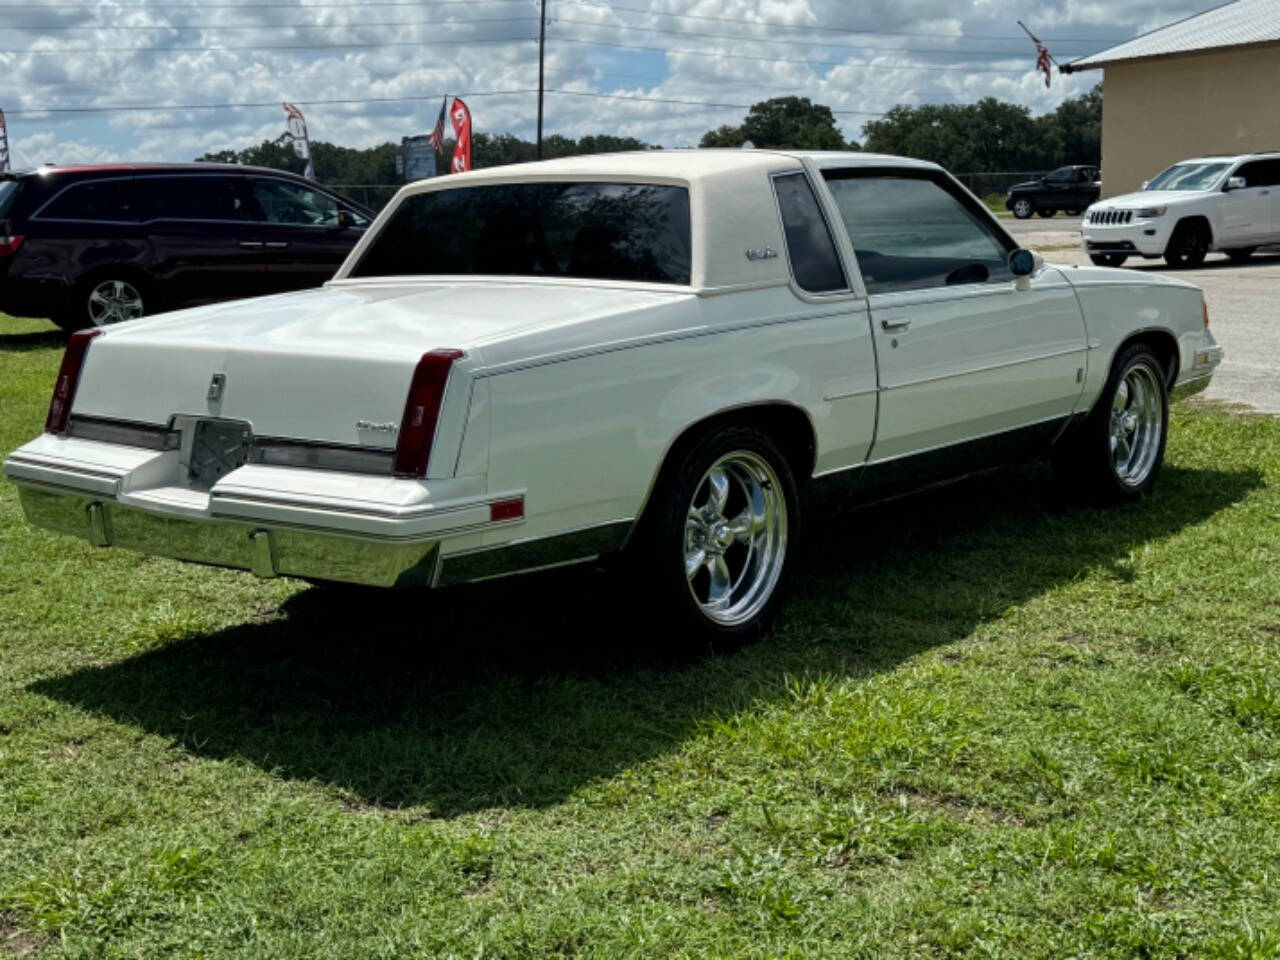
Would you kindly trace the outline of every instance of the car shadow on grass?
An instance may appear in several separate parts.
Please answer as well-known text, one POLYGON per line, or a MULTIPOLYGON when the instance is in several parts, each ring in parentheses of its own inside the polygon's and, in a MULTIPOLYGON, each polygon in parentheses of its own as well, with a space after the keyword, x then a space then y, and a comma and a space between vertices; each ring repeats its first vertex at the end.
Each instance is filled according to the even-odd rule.
POLYGON ((54 347, 64 347, 66 343, 68 334, 58 329, 34 331, 16 333, 0 333, 0 352, 23 352, 54 347))
POLYGON ((734 653, 709 658, 703 651, 672 652, 672 639, 642 629, 645 596, 630 593, 625 578, 581 567, 435 592, 396 593, 351 589, 309 589, 288 600, 276 619, 189 638, 134 658, 34 683, 31 690, 167 737, 196 757, 244 759, 276 775, 317 781, 357 804, 418 808, 443 817, 496 806, 539 806, 558 802, 578 788, 671 750, 712 721, 764 699, 785 696, 788 675, 866 676, 889 669, 916 653, 969 636, 974 627, 1099 565, 1119 569, 1131 550, 1200 523, 1263 484, 1257 472, 1166 468, 1155 496, 1140 504, 1108 510, 1066 508, 1052 499, 1045 468, 1032 466, 995 473, 811 526, 790 601, 772 637, 734 653))

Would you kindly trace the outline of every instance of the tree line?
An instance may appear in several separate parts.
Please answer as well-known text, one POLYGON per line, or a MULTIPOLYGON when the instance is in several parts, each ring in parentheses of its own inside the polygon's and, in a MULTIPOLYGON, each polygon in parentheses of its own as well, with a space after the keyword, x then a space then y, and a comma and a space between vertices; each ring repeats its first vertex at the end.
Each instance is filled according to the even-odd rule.
MULTIPOLYGON (((1044 170, 1070 163, 1097 163, 1100 156, 1102 89, 1100 84, 1088 93, 1065 100, 1055 111, 1033 118, 1029 108, 989 97, 972 104, 895 106, 881 118, 864 123, 862 142, 845 140, 830 108, 801 97, 777 97, 754 104, 739 125, 725 125, 705 133, 699 146, 778 148, 855 150, 902 155, 935 162, 955 173, 1044 170)), ((320 181, 338 184, 399 185, 403 178, 395 172, 400 146, 391 142, 365 149, 348 148, 313 140, 310 147, 320 181)), ((536 144, 513 135, 475 132, 472 139, 473 165, 478 168, 529 161, 537 158, 536 144)), ((240 163, 301 172, 304 165, 285 137, 237 151, 227 150, 203 154, 201 161, 240 163)), ((544 138, 544 158, 626 150, 661 149, 634 138, 597 135, 575 139, 556 134, 544 138)), ((447 173, 454 143, 448 141, 443 155, 437 157, 437 173, 447 173)))

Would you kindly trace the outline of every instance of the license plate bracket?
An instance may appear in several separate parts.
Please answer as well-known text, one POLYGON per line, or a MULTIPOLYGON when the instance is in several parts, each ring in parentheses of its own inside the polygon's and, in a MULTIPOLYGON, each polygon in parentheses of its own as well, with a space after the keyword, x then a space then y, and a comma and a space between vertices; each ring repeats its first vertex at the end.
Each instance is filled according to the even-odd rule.
POLYGON ((188 465, 188 478, 192 486, 202 489, 209 489, 223 476, 245 464, 248 459, 252 437, 251 429, 245 422, 206 419, 197 421, 194 429, 188 465))

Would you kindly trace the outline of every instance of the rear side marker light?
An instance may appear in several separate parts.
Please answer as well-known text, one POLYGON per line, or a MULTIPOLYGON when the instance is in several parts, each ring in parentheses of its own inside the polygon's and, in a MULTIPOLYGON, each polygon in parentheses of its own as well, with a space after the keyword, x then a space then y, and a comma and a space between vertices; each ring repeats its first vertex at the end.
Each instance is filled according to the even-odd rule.
POLYGON ((71 408, 87 352, 91 341, 103 332, 96 328, 74 332, 70 337, 59 370, 45 425, 46 432, 56 434, 66 433, 71 408))
POLYGON ((1207 301, 1202 302, 1203 324, 1205 328, 1208 328, 1210 324, 1209 312, 1208 308, 1207 301))
POLYGON ((524 518, 524 503, 523 496, 504 500, 496 501, 490 504, 490 522, 496 522, 524 518))
POLYGON ((466 355, 462 351, 454 349, 441 349, 428 352, 421 357, 412 378, 401 423, 393 468, 394 475, 402 477, 425 477, 445 391, 453 363, 466 355))
POLYGON ((0 257, 9 256, 16 254, 22 245, 25 239, 24 235, 8 235, 0 234, 0 257))

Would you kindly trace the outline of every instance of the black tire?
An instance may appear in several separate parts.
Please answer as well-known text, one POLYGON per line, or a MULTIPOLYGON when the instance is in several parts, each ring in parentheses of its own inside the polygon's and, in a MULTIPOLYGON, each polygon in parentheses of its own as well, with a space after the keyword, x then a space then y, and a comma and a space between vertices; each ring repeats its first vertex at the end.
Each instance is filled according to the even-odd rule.
POLYGON ((1181 222, 1175 227, 1164 253, 1164 259, 1169 266, 1181 268, 1197 266, 1203 262, 1208 252, 1211 240, 1208 228, 1203 222, 1195 220, 1181 222))
POLYGON ((1010 208, 1016 219, 1027 219, 1031 217, 1035 211, 1034 205, 1030 199, 1025 197, 1019 197, 1014 200, 1010 208))
POLYGON ((1043 218, 1051 218, 1055 216, 1058 210, 1054 209, 1050 209, 1049 208, 1036 210, 1038 215, 1043 218))
MULTIPOLYGON (((768 435, 747 425, 714 429, 675 453, 679 461, 668 466, 655 489, 640 528, 629 546, 622 570, 642 592, 632 607, 648 609, 655 622, 654 636, 666 637, 672 650, 685 653, 724 651, 751 642, 767 632, 783 601, 800 534, 800 516, 796 481, 787 459, 768 435), (767 496, 775 508, 771 533, 756 546, 735 541, 725 547, 713 531, 749 513, 744 489, 733 476, 717 521, 699 527, 692 516, 707 516, 697 505, 714 500, 709 471, 741 457, 743 464, 765 466, 767 496), (707 613, 717 556, 730 584, 722 614, 707 613), (700 549, 708 565, 691 562, 700 549), (736 607, 740 617, 731 619, 736 607)), ((757 507, 762 518, 764 500, 757 507)))
POLYGON ((1166 373, 1159 359, 1149 346, 1139 343, 1127 347, 1117 356, 1104 387, 1093 409, 1085 419, 1070 429, 1054 448, 1053 466, 1061 488, 1071 498, 1097 503, 1120 503, 1138 501, 1154 487, 1163 460, 1168 430, 1168 396, 1166 373), (1123 417, 1134 408, 1136 392, 1131 385, 1135 381, 1146 389, 1152 405, 1128 439, 1133 456, 1142 469, 1126 476, 1116 457, 1125 455, 1112 443, 1114 430, 1125 427, 1123 417), (1158 428, 1158 434, 1143 433, 1140 445, 1138 434, 1149 426, 1158 428), (1125 384, 1123 398, 1118 401, 1122 383, 1125 384))
POLYGON ((1122 266, 1128 259, 1128 255, 1121 253, 1102 253, 1100 254, 1090 254, 1090 259, 1096 266, 1118 267, 1122 266))
POLYGON ((1246 262, 1252 256, 1257 247, 1246 247, 1223 251, 1234 262, 1241 263, 1246 262))
POLYGON ((54 322, 68 332, 117 322, 159 312, 153 288, 147 279, 131 270, 117 268, 103 270, 86 277, 76 284, 63 307, 54 317, 54 322), (105 317, 102 305, 91 302, 95 292, 101 293, 105 287, 113 296, 117 290, 123 294, 122 302, 139 304, 135 317, 132 305, 126 310, 121 305, 118 320, 115 313, 105 317), (102 324, 95 321, 95 306, 99 317, 104 318, 102 324))

